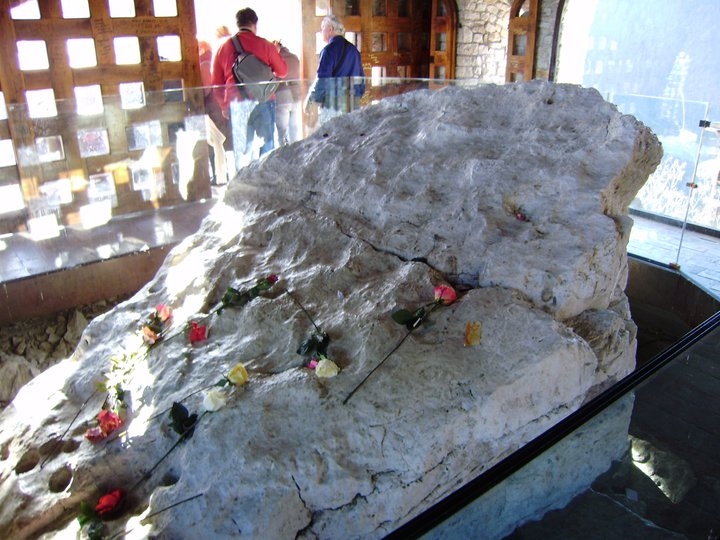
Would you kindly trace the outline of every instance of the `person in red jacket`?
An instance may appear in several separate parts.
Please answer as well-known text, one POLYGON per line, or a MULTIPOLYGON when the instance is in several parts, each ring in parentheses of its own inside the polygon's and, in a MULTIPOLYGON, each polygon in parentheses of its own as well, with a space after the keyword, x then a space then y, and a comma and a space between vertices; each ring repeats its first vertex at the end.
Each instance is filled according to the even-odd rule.
MULTIPOLYGON (((237 25, 239 30, 237 36, 244 50, 254 55, 271 68, 276 78, 281 78, 287 76, 287 66, 276 45, 257 35, 258 16, 253 9, 245 8, 237 12, 236 17, 237 25)), ((230 119, 230 106, 232 102, 242 100, 232 68, 238 54, 230 38, 217 51, 213 64, 211 83, 214 87, 214 95, 225 117, 230 119)), ((251 129, 256 134, 264 139, 264 144, 260 151, 261 155, 274 148, 275 102, 273 98, 264 103, 258 104, 251 113, 248 125, 248 143, 251 139, 251 129)))

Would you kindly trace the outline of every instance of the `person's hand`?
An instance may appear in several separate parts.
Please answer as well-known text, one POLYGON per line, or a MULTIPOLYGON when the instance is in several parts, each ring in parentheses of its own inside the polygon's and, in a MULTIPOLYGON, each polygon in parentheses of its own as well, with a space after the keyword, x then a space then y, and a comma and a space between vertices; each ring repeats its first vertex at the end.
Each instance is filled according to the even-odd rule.
POLYGON ((223 25, 223 26, 217 28, 216 31, 216 36, 217 38, 221 38, 230 37, 231 33, 227 26, 223 25))

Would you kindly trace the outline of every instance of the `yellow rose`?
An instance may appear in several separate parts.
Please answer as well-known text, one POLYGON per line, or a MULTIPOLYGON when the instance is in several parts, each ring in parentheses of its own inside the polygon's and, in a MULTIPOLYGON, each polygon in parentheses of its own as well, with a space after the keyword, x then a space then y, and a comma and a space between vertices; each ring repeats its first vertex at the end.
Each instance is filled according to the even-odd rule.
POLYGON ((214 412, 220 409, 225 406, 226 402, 226 397, 222 390, 218 389, 211 389, 206 392, 203 401, 203 406, 205 410, 210 412, 214 412))
POLYGON ((227 379, 233 384, 238 386, 242 386, 247 382, 249 377, 246 369, 242 363, 238 363, 229 371, 227 375, 227 379))
POLYGON ((340 371, 338 366, 332 361, 326 358, 322 358, 318 363, 315 368, 315 372, 317 377, 326 378, 330 378, 336 376, 340 371))

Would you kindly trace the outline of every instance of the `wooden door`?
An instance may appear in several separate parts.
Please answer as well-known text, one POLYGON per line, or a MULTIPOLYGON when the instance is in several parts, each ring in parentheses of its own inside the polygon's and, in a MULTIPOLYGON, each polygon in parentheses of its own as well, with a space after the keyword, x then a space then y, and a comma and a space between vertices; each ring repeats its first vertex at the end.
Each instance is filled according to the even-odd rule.
POLYGON ((455 75, 456 43, 457 9, 454 0, 432 0, 432 9, 430 35, 430 47, 431 53, 428 77, 435 79, 453 79, 455 75))
POLYGON ((538 0, 514 0, 511 8, 509 24, 506 76, 506 82, 517 82, 530 80, 534 77, 536 36, 538 20, 538 0))

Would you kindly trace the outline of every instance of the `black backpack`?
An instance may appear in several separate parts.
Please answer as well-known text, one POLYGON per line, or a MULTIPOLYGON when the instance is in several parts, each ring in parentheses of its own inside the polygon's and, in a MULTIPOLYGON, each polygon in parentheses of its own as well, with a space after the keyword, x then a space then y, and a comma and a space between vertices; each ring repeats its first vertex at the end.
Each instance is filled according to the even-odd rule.
POLYGON ((232 69, 233 73, 238 84, 241 84, 240 91, 244 98, 256 101, 262 103, 271 98, 275 93, 280 83, 274 79, 274 75, 270 67, 252 54, 243 50, 237 35, 233 35, 231 39, 238 55, 233 64, 232 69))

